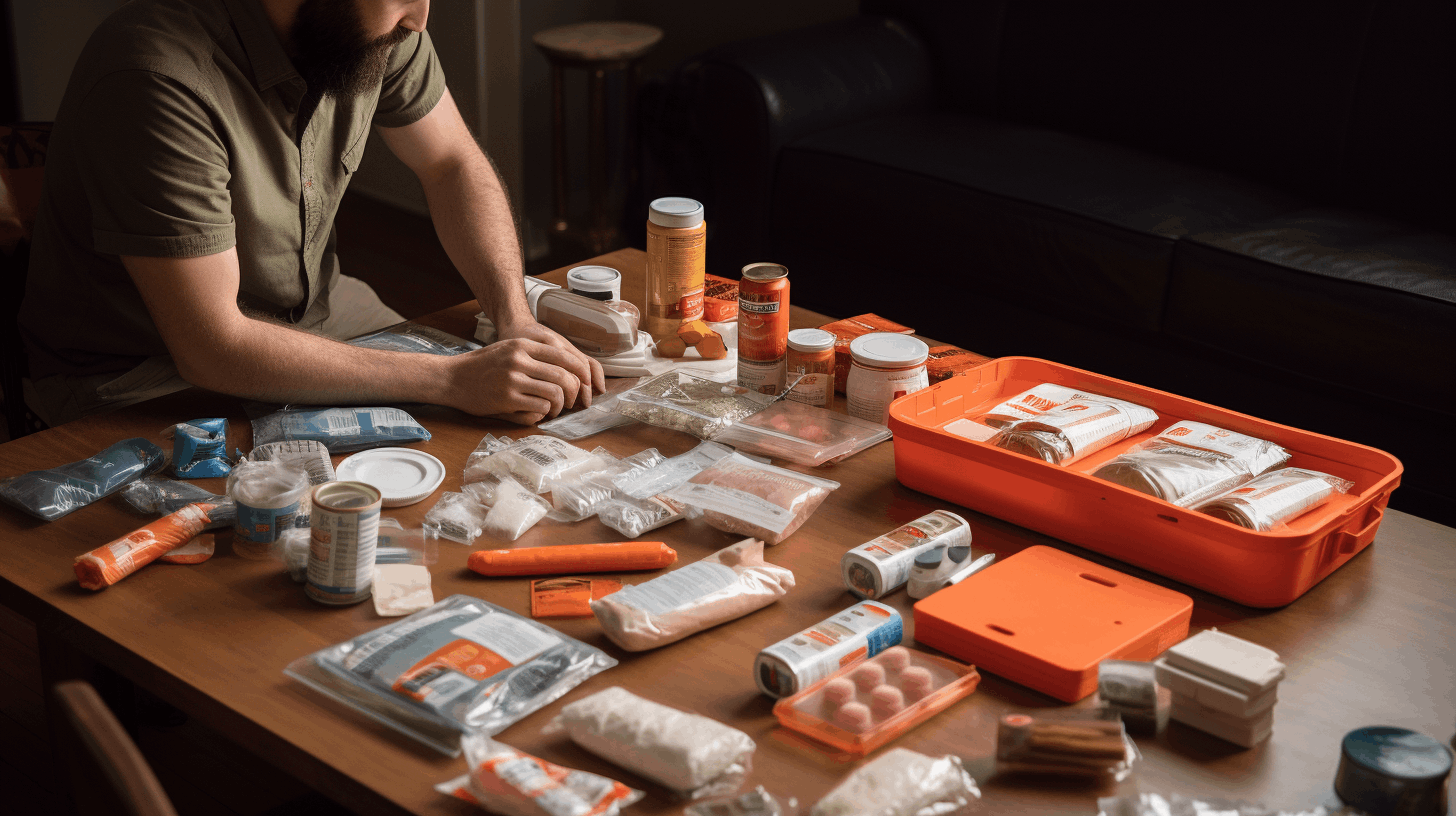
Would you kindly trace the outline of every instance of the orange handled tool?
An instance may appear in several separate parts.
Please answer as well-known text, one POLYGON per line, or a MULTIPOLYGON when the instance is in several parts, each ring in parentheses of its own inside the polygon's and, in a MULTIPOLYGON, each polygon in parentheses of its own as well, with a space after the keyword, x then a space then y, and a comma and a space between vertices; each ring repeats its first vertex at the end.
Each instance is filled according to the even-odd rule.
POLYGON ((468 567, 477 573, 489 576, 549 575, 658 569, 673 564, 677 558, 676 552, 661 542, 622 542, 616 543, 547 546, 528 548, 476 551, 469 556, 468 567))
POLYGON ((177 511, 110 543, 77 557, 73 566, 82 588, 99 590, 116 583, 161 556, 186 544, 199 534, 210 521, 208 514, 216 506, 208 503, 189 504, 177 511))

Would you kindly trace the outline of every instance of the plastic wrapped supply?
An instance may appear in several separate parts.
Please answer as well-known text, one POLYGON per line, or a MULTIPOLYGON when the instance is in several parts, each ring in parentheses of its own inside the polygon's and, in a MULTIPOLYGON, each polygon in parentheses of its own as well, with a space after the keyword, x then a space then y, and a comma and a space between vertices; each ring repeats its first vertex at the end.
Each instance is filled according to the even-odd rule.
POLYGON ((470 802, 491 813, 503 816, 616 816, 621 809, 641 799, 644 794, 614 780, 586 772, 567 768, 550 763, 479 734, 467 734, 461 741, 469 769, 467 774, 435 787, 438 791, 470 802))
POLYGON ((481 529, 484 535, 504 541, 515 541, 550 512, 550 506, 542 497, 511 477, 504 477, 496 488, 493 503, 482 521, 481 529))
POLYGON ((437 329, 411 322, 407 322, 346 341, 349 345, 380 350, 430 354, 441 356, 454 356, 481 348, 479 344, 459 338, 437 329))
POLYGON ((617 401, 621 392, 637 386, 639 378, 612 378, 604 393, 594 398, 591 406, 536 425, 538 430, 547 432, 568 440, 581 439, 609 429, 634 422, 631 418, 622 415, 616 411, 617 401))
POLYGON ((643 541, 611 543, 544 546, 522 549, 482 550, 472 553, 467 564, 472 571, 486 576, 556 575, 582 573, 651 570, 664 568, 676 562, 677 553, 662 542, 643 541))
POLYGON ((233 547, 235 553, 245 558, 259 560, 268 557, 272 545, 283 531, 295 527, 308 527, 309 505, 308 492, 310 487, 306 472, 292 464, 278 461, 242 461, 234 468, 227 481, 228 494, 236 504, 233 547))
POLYGON ((1054 408, 1077 399, 1095 398, 1095 395, 1052 383, 1041 383, 995 406, 982 416, 982 420, 991 427, 1003 428, 1019 420, 1034 418, 1054 408))
POLYGON ((255 446, 247 458, 253 461, 280 461, 293 463, 305 470, 311 485, 318 485, 336 480, 336 474, 327 448, 321 441, 293 440, 255 446))
POLYGON ((1014 421, 1004 427, 991 441, 997 446, 1057 465, 1065 465, 1151 427, 1157 420, 1157 414, 1146 407, 1106 397, 1095 396, 1068 402, 1046 411, 1033 418, 1014 421))
POLYGON ((210 559, 215 553, 215 536, 211 533, 204 532, 199 534, 183 545, 160 556, 157 560, 162 563, 192 565, 202 563, 210 559))
POLYGON ((273 546, 273 552, 283 563, 291 579, 301 584, 306 582, 311 542, 311 531, 306 528, 294 528, 283 532, 273 546))
POLYGON ((785 399, 733 424, 715 437, 715 441, 748 453, 780 458, 807 466, 819 466, 837 462, 891 438, 891 432, 883 425, 830 410, 785 399))
POLYGON ((72 565, 82 588, 98 590, 114 584, 168 552, 181 547, 200 534, 209 520, 207 514, 212 506, 205 504, 193 504, 155 521, 125 536, 77 557, 72 565))
POLYGON ((431 434, 408 413, 400 409, 383 407, 316 408, 309 407, 288 407, 252 420, 254 446, 284 441, 298 440, 323 442, 331 453, 337 454, 378 447, 430 440, 431 434))
POLYGON ((475 449, 468 455, 462 479, 462 484, 469 484, 495 477, 498 472, 494 469, 486 466, 485 461, 496 453, 511 445, 512 441, 509 437, 487 434, 477 445, 475 449))
POLYGON ((531 581, 531 614, 533 618, 579 618, 592 617, 590 603, 622 589, 621 581, 608 578, 594 578, 566 577, 531 581))
POLYGON ((560 289, 544 291, 537 301, 535 315, 541 324, 557 332, 579 349, 594 357, 609 357, 632 350, 637 340, 640 318, 637 308, 627 301, 615 300, 602 301, 560 289))
POLYGON ((739 796, 700 802, 690 805, 683 810, 684 816, 798 816, 799 811, 798 800, 793 797, 777 797, 770 793, 762 786, 758 787, 739 796))
POLYGON ((1180 421, 1100 467, 1093 476, 1169 501, 1178 506, 1193 506, 1240 485, 1269 470, 1283 465, 1290 457, 1288 451, 1273 443, 1196 422, 1180 421))
POLYGON ((641 499, 623 497, 609 500, 598 507, 598 518, 602 523, 626 537, 632 539, 684 518, 680 507, 671 501, 656 497, 641 499))
POLYGON ((446 492, 426 514, 423 521, 424 529, 437 538, 443 538, 470 546, 482 533, 489 508, 465 493, 446 492))
POLYGON ((209 530, 232 526, 236 517, 236 506, 231 498, 214 494, 198 486, 157 476, 148 476, 130 483, 119 492, 119 496, 136 511, 144 514, 160 516, 171 514, 190 504, 205 502, 214 506, 208 515, 211 520, 205 529, 209 530))
POLYGON ((454 595, 412 616, 294 661, 286 668, 286 674, 327 695, 446 754, 457 754, 462 732, 495 733, 564 695, 588 678, 618 663, 597 649, 495 605, 468 596, 454 595))
POLYGON ((1366 816, 1362 811, 1343 807, 1329 808, 1318 806, 1311 809, 1291 810, 1271 808, 1259 804, 1233 800, 1186 797, 1178 794, 1135 793, 1097 799, 1098 816, 1366 816))
POLYGON ((640 697, 619 687, 612 687, 566 705, 549 729, 563 729, 573 742, 599 756, 692 799, 725 794, 735 791, 747 774, 756 745, 745 733, 709 718, 675 709, 640 697))
POLYGON ((957 811, 981 796, 975 781, 963 768, 959 757, 952 755, 934 758, 902 748, 894 748, 856 770, 818 802, 810 812, 810 816, 939 816, 957 811))
POLYGON ((644 499, 661 494, 682 484, 719 460, 734 453, 731 448, 713 442, 703 442, 686 453, 640 467, 611 474, 609 478, 614 488, 624 496, 635 499, 644 499))
POLYGON ((737 421, 751 415, 782 398, 783 394, 772 396, 755 392, 743 387, 716 382, 682 372, 669 372, 646 380, 619 396, 617 411, 623 415, 642 422, 688 433, 705 440, 711 439, 737 421))
POLYGON ((653 447, 628 457, 619 459, 603 449, 598 448, 592 453, 601 460, 610 464, 598 471, 574 474, 550 484, 553 507, 564 521, 580 521, 595 515, 602 504, 617 495, 616 479, 655 467, 667 460, 653 447))
POLYGON ((1158 687, 1155 664, 1149 662, 1114 660, 1104 660, 1099 663, 1098 683, 1098 697, 1100 703, 1118 713, 1128 729, 1148 733, 1155 733, 1166 720, 1170 695, 1158 687))
POLYGON ((53 521, 113 493, 135 480, 158 472, 165 465, 167 457, 163 450, 145 439, 133 438, 119 442, 88 458, 46 470, 39 470, 0 480, 0 499, 29 514, 45 521, 53 521))
POLYGON ((1127 735, 1117 712, 1104 708, 1045 712, 1034 716, 1026 714, 1006 714, 997 725, 997 771, 1096 777, 1106 776, 1118 781, 1125 779, 1138 755, 1135 747, 1127 735))
POLYGON ((746 539, 694 563, 592 602, 592 609, 606 634, 617 645, 629 651, 643 651, 672 643, 695 633, 740 617, 775 602, 795 585, 794 576, 788 569, 766 563, 763 559, 763 541, 746 539))
POLYGON ((1193 509, 1252 530, 1267 532, 1279 530, 1289 522, 1329 501, 1336 494, 1346 494, 1354 483, 1323 472, 1300 468, 1285 468, 1264 474, 1231 491, 1218 495, 1193 509))
POLYGON ((840 487, 838 482, 795 472, 751 460, 738 453, 718 461, 667 494, 666 498, 683 505, 685 513, 691 517, 701 515, 711 527, 727 532, 757 537, 769 544, 778 544, 798 530, 832 491, 840 487))
POLYGON ((168 427, 163 433, 163 437, 173 439, 172 471, 175 476, 184 479, 224 477, 232 470, 227 458, 227 420, 223 418, 193 420, 168 427))
POLYGON ((536 493, 547 492, 550 481, 563 479, 575 473, 601 469, 608 464, 587 451, 556 437, 536 434, 516 440, 481 457, 467 462, 466 483, 482 480, 489 476, 512 477, 536 493))

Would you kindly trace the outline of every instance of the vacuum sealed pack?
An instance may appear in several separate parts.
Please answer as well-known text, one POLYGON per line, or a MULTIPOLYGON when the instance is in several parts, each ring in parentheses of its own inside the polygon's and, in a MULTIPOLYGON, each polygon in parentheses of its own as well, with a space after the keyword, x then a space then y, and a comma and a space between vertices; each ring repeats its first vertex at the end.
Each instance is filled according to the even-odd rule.
POLYGON ((685 517, 677 504, 661 498, 634 499, 629 497, 611 498, 597 507, 597 516, 602 523, 631 540, 685 517))
POLYGON ((891 432, 884 425, 815 406, 784 399, 736 422, 714 437, 715 441, 743 452, 784 459, 794 463, 813 467, 834 463, 891 438, 891 432))
POLYGON ((1274 443, 1197 422, 1180 421, 1107 463, 1093 473, 1094 477, 1125 486, 1184 507, 1192 506, 1240 485, 1269 470, 1283 465, 1290 457, 1289 452, 1274 443))
POLYGON ((551 436, 536 434, 521 438, 467 463, 466 481, 478 481, 489 476, 512 477, 536 493, 547 492, 550 483, 576 473, 603 469, 608 463, 564 440, 551 436))
POLYGON ((984 423, 994 428, 1002 428, 1018 420, 1029 419, 1039 416, 1047 411, 1073 400, 1097 396, 1053 383, 1042 383, 1015 396, 997 405, 984 414, 981 418, 984 423))
POLYGON ((1336 494, 1346 494, 1353 486, 1352 482, 1322 472, 1300 468, 1285 468, 1266 473, 1233 490, 1219 495, 1195 507, 1197 511, 1261 532, 1280 530, 1289 522, 1329 501, 1336 494))
POLYGON ((204 529, 216 529, 233 526, 236 516, 236 505, 230 497, 216 495, 196 485, 155 476, 147 476, 126 485, 118 494, 133 510, 148 515, 163 516, 177 511, 190 504, 199 503, 211 504, 213 508, 208 514, 211 521, 204 529))
POLYGON ((167 463, 167 455, 162 449, 145 439, 133 438, 119 442, 88 458, 45 470, 39 470, 0 480, 0 500, 44 521, 53 521, 115 492, 133 481, 160 471, 167 463))
POLYGON ((466 493, 446 492, 426 514, 423 520, 423 528, 436 538, 443 538, 469 546, 483 533, 486 516, 490 508, 466 493))
POLYGON ((1047 711, 1033 715, 1017 713, 1002 716, 998 724, 996 757, 998 772, 1103 777, 1120 781, 1128 776, 1139 755, 1116 710, 1105 707, 1098 709, 1047 711))
POLYGON ((408 413, 397 408, 379 407, 354 407, 324 408, 298 406, 284 408, 252 420, 254 446, 290 440, 304 440, 322 442, 334 454, 357 451, 375 447, 397 445, 430 440, 431 434, 408 413))
POLYGON ((743 616, 775 602, 796 584, 792 571, 763 561, 763 541, 746 539, 696 562, 643 583, 626 587, 602 599, 592 601, 591 608, 608 637, 619 646, 629 651, 643 651, 672 643, 695 633, 743 616))
POLYGON ((620 393, 637 385, 639 378, 613 378, 604 393, 595 397, 591 406, 538 424, 536 429, 547 432, 568 440, 576 440, 636 421, 617 412, 617 404, 620 393))
POLYGON ((683 506, 688 517, 702 516, 709 525, 726 532, 757 537, 769 544, 778 544, 798 530, 839 484, 835 481, 802 474, 752 460, 736 453, 721 459, 666 494, 665 498, 683 506))
POLYGON ((466 595, 455 595, 399 621, 293 661, 284 673, 327 695, 448 755, 458 754, 460 735, 470 732, 494 734, 566 693, 588 678, 618 663, 602 651, 493 604, 466 595))
POLYGON ((163 433, 163 437, 173 439, 172 471, 175 476, 185 479, 222 477, 227 476, 231 469, 227 456, 227 436, 228 424, 225 418, 196 419, 168 427, 163 433))
POLYGON ((467 774, 436 786, 438 791, 472 803, 491 813, 503 816, 616 816, 621 809, 641 799, 644 794, 612 779, 550 763, 479 734, 468 734, 461 741, 469 770, 467 774))
POLYGON ((817 803, 810 812, 811 816, 938 816, 958 811, 981 796, 974 779, 963 768, 960 758, 953 755, 935 758, 902 748, 893 748, 856 770, 817 803))
POLYGON ((459 338, 437 329, 410 322, 401 324, 346 341, 353 346, 381 350, 449 356, 459 355, 482 347, 477 343, 459 338))
POLYGON ((566 705, 547 730, 565 732, 576 744, 601 757, 656 782, 686 798, 698 798, 734 792, 748 773, 756 744, 747 734, 710 718, 678 710, 646 699, 614 686, 566 705))
POLYGON ((717 382, 682 372, 669 372, 646 380, 619 395, 617 409, 621 415, 649 424, 685 432, 705 440, 711 439, 734 423, 761 410, 785 395, 764 395, 744 387, 717 382))
POLYGON ((1128 402, 1100 396, 1091 396, 1070 401, 1049 409, 1033 417, 1009 422, 990 441, 994 445, 1057 465, 1065 465, 1147 429, 1157 422, 1157 414, 1151 409, 1128 402))

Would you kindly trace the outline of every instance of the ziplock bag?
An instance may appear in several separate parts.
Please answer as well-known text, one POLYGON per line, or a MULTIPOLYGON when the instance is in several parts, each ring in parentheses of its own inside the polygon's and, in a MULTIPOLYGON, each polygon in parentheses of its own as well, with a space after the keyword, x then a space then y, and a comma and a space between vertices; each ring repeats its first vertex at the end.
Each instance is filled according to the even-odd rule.
POLYGON ((204 529, 210 530, 233 526, 236 516, 236 505, 230 497, 216 495, 198 486, 157 476, 147 476, 130 483, 119 492, 120 498, 136 511, 144 514, 159 516, 167 515, 194 503, 207 503, 214 506, 208 514, 211 520, 204 529))
POLYGON ((139 478, 156 473, 166 465, 167 456, 162 449, 145 439, 133 438, 119 442, 88 458, 46 470, 39 470, 0 480, 0 499, 29 514, 45 521, 53 521, 112 493, 139 478))
POLYGON ((757 462, 735 453, 718 461, 664 496, 683 506, 685 514, 692 518, 700 514, 710 526, 726 532, 757 537, 769 544, 778 544, 799 529, 832 491, 840 487, 838 482, 804 474, 757 462))
POLYGON ((953 755, 935 758, 902 748, 894 748, 856 770, 818 802, 810 812, 810 816, 932 816, 956 812, 981 796, 974 779, 963 768, 960 758, 953 755))
POLYGON ((590 407, 537 424, 536 428, 568 440, 577 440, 613 428, 636 421, 617 413, 616 408, 620 393, 637 385, 640 378, 620 378, 612 380, 604 393, 595 397, 590 407))
POLYGON ((654 467, 667 460, 654 447, 620 459, 604 449, 599 448, 592 453, 603 461, 612 463, 600 471, 574 474, 549 484, 554 509, 562 515, 562 520, 571 522, 583 520, 595 514, 601 504, 612 498, 617 492, 614 481, 616 477, 654 467))
POLYGON ((423 528, 436 538, 443 538, 467 545, 472 544, 482 533, 489 508, 465 493, 446 492, 426 514, 423 521, 423 528))
POLYGON ((770 793, 762 786, 757 786, 755 789, 736 797, 716 799, 693 804, 683 809, 684 816, 798 816, 799 812, 798 800, 793 797, 777 797, 770 793))
POLYGON ((779 458, 807 466, 819 466, 834 463, 891 438, 891 432, 884 425, 822 408, 784 399, 736 422, 714 437, 714 441, 731 446, 743 452, 779 458))
POLYGON ((1193 509, 1253 530, 1268 532, 1281 529, 1289 522, 1325 503, 1337 493, 1346 494, 1354 483, 1323 472, 1299 468, 1285 468, 1264 474, 1241 486, 1217 496, 1193 509))
POLYGON ((658 495, 682 484, 722 458, 734 454, 732 449, 714 442, 703 442, 684 454, 666 459, 647 466, 615 474, 611 477, 612 485, 624 496, 636 499, 644 499, 658 495))
POLYGON ((763 558, 763 541, 746 539, 689 565, 591 602, 591 608, 608 637, 619 646, 629 651, 643 651, 672 643, 698 632, 740 617, 769 605, 785 595, 795 584, 793 573, 786 568, 766 563, 763 558))
POLYGON ((352 346, 382 350, 449 356, 457 355, 481 348, 479 344, 459 338, 437 329, 410 322, 401 324, 346 341, 352 346))
POLYGON ((454 595, 412 616, 291 662, 284 673, 368 716, 449 755, 459 754, 461 733, 493 734, 564 695, 588 678, 617 664, 616 660, 597 649, 493 604, 463 595, 454 595))
POLYGON ((396 445, 430 440, 431 434, 408 413, 397 408, 377 407, 354 407, 322 408, 300 406, 284 408, 252 420, 254 446, 289 440, 307 440, 323 442, 333 454, 356 451, 374 447, 396 445))
POLYGON ((1233 800, 1186 797, 1178 794, 1165 796, 1154 793, 1135 793, 1097 799, 1098 816, 1366 816, 1361 811, 1345 806, 1336 806, 1332 809, 1321 805, 1307 810, 1293 811, 1271 808, 1258 804, 1233 800))
POLYGON ((649 424, 685 432, 705 440, 711 439, 734 423, 761 410, 788 394, 766 395, 740 386, 716 382, 682 372, 670 372, 650 378, 618 396, 617 411, 623 415, 649 424))
POLYGON ((636 539, 643 534, 684 518, 681 508, 672 502, 656 497, 635 499, 626 496, 607 500, 597 507, 597 516, 602 523, 630 539, 636 539))
POLYGON ((168 427, 162 435, 173 440, 172 473, 180 479, 226 477, 231 469, 227 456, 227 434, 228 424, 225 418, 193 420, 168 427))
POLYGON ((1092 476, 1164 499, 1177 506, 1193 506, 1236 487, 1269 470, 1283 465, 1290 457, 1289 452, 1274 443, 1196 422, 1180 421, 1100 467, 1092 476))
POLYGON ((437 791, 477 804, 486 811, 503 816, 616 816, 622 808, 641 799, 644 794, 612 779, 550 763, 479 734, 467 734, 461 741, 469 770, 467 774, 436 786, 437 791))
POLYGON ((578 745, 607 760, 667 787, 686 798, 720 795, 735 791, 751 768, 751 757, 757 746, 747 734, 707 717, 682 711, 642 698, 620 687, 612 687, 566 705, 543 733, 563 731, 578 745))
POLYGON ((467 481, 478 481, 474 474, 482 478, 488 475, 511 476, 536 493, 546 492, 549 481, 563 478, 572 473, 599 470, 607 465, 587 451, 556 437, 535 434, 514 441, 467 466, 467 481))
POLYGON ((478 444, 472 453, 468 455, 462 478, 462 484, 470 484, 493 476, 495 471, 485 466, 484 462, 487 458, 511 445, 512 441, 509 437, 487 434, 478 444))
POLYGON ((540 495, 528 489, 514 478, 507 476, 501 479, 494 492, 493 501, 481 524, 483 535, 505 541, 515 541, 549 513, 551 507, 540 495))
POLYGON ((1036 714, 1009 714, 1002 716, 998 724, 996 757, 998 771, 1110 778, 1119 782, 1130 774, 1134 763, 1140 756, 1134 744, 1129 738, 1117 712, 1106 707, 1098 709, 1048 711, 1036 714))

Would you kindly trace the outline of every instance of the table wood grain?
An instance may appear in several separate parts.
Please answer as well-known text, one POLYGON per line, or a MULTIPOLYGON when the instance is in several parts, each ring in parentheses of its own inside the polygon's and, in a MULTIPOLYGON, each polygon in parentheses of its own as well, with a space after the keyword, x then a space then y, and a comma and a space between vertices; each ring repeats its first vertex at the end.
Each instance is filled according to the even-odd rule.
MULTIPOLYGON (((1278 694, 1273 739, 1247 751, 1174 722, 1160 736, 1137 738, 1143 757, 1134 780, 1144 790, 1243 797, 1289 808, 1312 805, 1329 797, 1341 735, 1356 727, 1380 723, 1413 728, 1446 742, 1456 728, 1452 643, 1456 643, 1456 530, 1391 510, 1373 545, 1293 604, 1278 610, 1253 610, 906 488, 895 482, 892 441, 820 472, 843 483, 800 531, 766 555, 794 572, 798 584, 783 600, 763 610, 659 650, 631 655, 610 644, 592 618, 549 622, 560 631, 602 648, 622 663, 498 735, 502 741, 549 760, 621 779, 650 793, 631 813, 674 813, 681 809, 661 788, 541 731, 564 703, 613 685, 735 725, 758 741, 750 782, 813 803, 854 768, 782 737, 771 714, 771 701, 756 691, 750 668, 758 650, 855 603, 840 584, 838 562, 843 551, 939 507, 968 515, 976 549, 1003 558, 1034 544, 1048 544, 1193 596, 1193 629, 1213 626, 1277 650, 1289 668, 1278 694)), ((0 515, 0 601, 36 622, 45 640, 90 654, 344 805, 364 814, 465 814, 478 811, 437 794, 431 786, 464 771, 464 760, 447 758, 335 704, 282 675, 289 661, 385 624, 367 603, 341 608, 312 603, 276 562, 251 562, 232 556, 228 534, 219 534, 218 556, 197 566, 154 564, 101 593, 80 589, 70 568, 74 556, 126 533, 145 522, 113 497, 48 524, 5 508, 0 515)), ((1095 798, 1119 787, 993 776, 995 723, 1002 712, 1062 707, 1047 696, 986 673, 978 691, 892 744, 934 755, 957 753, 983 787, 985 812, 1095 813, 1095 798)), ((0 476, 79 460, 124 437, 159 439, 163 427, 193 418, 226 415, 234 432, 230 445, 249 450, 251 435, 239 400, 193 390, 0 445, 0 476)), ((384 513, 415 527, 442 492, 458 489, 465 458, 485 433, 520 435, 525 429, 443 408, 421 407, 413 412, 434 436, 419 447, 444 461, 449 474, 438 492, 419 504, 384 513)), ((486 579, 464 569, 470 549, 443 540, 433 574, 436 598, 467 593, 528 615, 528 579, 486 579)), ((626 455, 650 446, 674 456, 697 441, 674 432, 635 424, 579 442, 626 455)), ((691 520, 652 533, 679 551, 679 568, 737 540, 691 520)), ((542 522, 514 546, 621 540, 594 519, 571 525, 542 522)), ((625 249, 592 261, 622 269, 628 298, 641 301, 643 253, 625 249)), ((467 338, 473 333, 476 305, 469 302, 419 321, 467 338)), ((906 644, 914 644, 909 598, 901 591, 886 600, 906 617, 906 644)), ((795 309, 793 326, 821 325, 827 317, 795 309)), ((199 480, 200 485, 221 493, 222 480, 199 480)))

